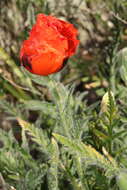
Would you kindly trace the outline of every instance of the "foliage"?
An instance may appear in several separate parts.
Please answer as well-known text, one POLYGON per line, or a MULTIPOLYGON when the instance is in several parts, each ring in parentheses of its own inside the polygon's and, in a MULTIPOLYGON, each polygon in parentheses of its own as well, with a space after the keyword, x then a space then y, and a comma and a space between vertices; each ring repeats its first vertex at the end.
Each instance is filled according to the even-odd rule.
POLYGON ((49 0, 39 0, 35 1, 31 0, 14 0, 8 1, 4 0, 0 2, 0 14, 1 18, 0 25, 0 103, 0 117, 1 121, 0 132, 0 188, 12 190, 42 190, 40 189, 52 190, 127 190, 127 124, 127 95, 127 50, 126 46, 127 32, 126 30, 127 18, 126 8, 127 4, 125 0, 113 0, 109 1, 95 0, 76 1, 78 2, 68 0, 62 1, 53 0, 54 4, 49 0), (68 20, 74 24, 79 30, 79 37, 81 41, 77 55, 70 59, 67 67, 58 73, 47 77, 42 77, 33 75, 21 67, 19 67, 19 52, 21 41, 25 39, 29 30, 35 21, 35 15, 40 12, 51 13, 68 20))

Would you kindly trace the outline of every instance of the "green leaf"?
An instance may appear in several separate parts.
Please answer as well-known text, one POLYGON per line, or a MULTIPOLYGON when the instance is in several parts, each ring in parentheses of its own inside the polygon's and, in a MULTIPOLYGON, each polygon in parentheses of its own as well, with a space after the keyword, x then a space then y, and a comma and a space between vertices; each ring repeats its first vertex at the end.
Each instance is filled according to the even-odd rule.
POLYGON ((26 101, 25 103, 25 107, 30 110, 41 111, 46 114, 50 115, 51 117, 56 118, 57 117, 56 108, 54 104, 53 103, 49 103, 44 101, 34 100, 30 100, 32 101, 26 101))
POLYGON ((88 165, 93 165, 93 164, 97 165, 105 170, 107 174, 111 175, 112 172, 112 175, 115 175, 115 173, 118 169, 118 167, 116 162, 105 150, 106 154, 107 158, 106 158, 97 151, 92 147, 90 145, 86 145, 80 141, 76 141, 76 140, 69 139, 65 137, 55 133, 53 133, 53 136, 61 143, 65 146, 69 148, 71 154, 79 154, 77 155, 81 157, 80 158, 85 160, 85 164, 88 165))
POLYGON ((59 155, 59 151, 57 143, 55 139, 53 138, 52 137, 51 146, 51 154, 50 167, 48 173, 48 184, 49 190, 58 190, 58 171, 59 155))
POLYGON ((118 64, 120 75, 122 79, 125 83, 127 86, 127 48, 126 47, 122 49, 117 53, 117 54, 115 58, 117 63, 118 63, 118 64))
POLYGON ((118 176, 117 177, 117 183, 120 189, 121 190, 127 190, 127 173, 123 172, 120 172, 118 176))
POLYGON ((40 148, 43 152, 48 153, 47 148, 49 142, 48 141, 47 142, 48 138, 46 138, 46 134, 40 129, 29 123, 19 118, 17 118, 17 120, 19 123, 23 130, 27 131, 30 136, 31 136, 32 140, 38 144, 39 146, 40 144, 40 148))

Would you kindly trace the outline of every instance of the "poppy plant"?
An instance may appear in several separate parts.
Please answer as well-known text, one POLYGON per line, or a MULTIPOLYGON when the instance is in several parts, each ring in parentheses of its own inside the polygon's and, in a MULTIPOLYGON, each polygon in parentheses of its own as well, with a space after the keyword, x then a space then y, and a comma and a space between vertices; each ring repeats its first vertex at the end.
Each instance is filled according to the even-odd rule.
POLYGON ((69 57, 73 55, 79 42, 77 39, 77 29, 71 24, 65 21, 58 19, 57 18, 50 15, 49 16, 42 14, 38 14, 36 22, 32 29, 31 30, 28 39, 23 42, 20 53, 20 57, 22 65, 33 74, 42 75, 44 76, 57 72, 63 68, 65 63, 69 57))

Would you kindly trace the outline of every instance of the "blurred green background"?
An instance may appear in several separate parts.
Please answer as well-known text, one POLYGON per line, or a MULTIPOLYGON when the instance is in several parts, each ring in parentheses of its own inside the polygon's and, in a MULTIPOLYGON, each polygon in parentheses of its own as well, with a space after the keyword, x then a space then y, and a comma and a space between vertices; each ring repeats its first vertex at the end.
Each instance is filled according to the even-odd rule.
MULTIPOLYGON (((26 189, 33 190, 37 189, 36 184, 33 187, 27 180, 37 179, 41 183, 37 173, 42 170, 46 173, 48 165, 47 163, 36 170, 38 165, 33 162, 40 160, 40 152, 36 153, 36 149, 30 147, 30 154, 27 155, 24 149, 20 149, 13 141, 10 132, 11 128, 19 145, 25 142, 22 147, 25 148, 26 138, 23 142, 21 132, 17 118, 21 118, 40 127, 44 131, 46 131, 48 142, 51 141, 51 135, 54 130, 56 122, 56 113, 54 110, 54 100, 51 94, 50 87, 50 82, 46 77, 40 78, 25 71, 20 65, 19 54, 21 45, 23 40, 27 39, 30 30, 35 22, 37 13, 51 14, 61 19, 66 20, 75 25, 78 30, 80 43, 75 55, 69 59, 67 66, 60 72, 54 75, 55 79, 65 86, 74 86, 72 94, 77 97, 82 93, 82 99, 76 98, 70 107, 74 107, 77 121, 82 115, 82 123, 85 123, 87 127, 79 130, 82 131, 81 140, 86 143, 90 144, 102 154, 102 147, 105 146, 110 154, 115 157, 117 161, 127 167, 126 158, 125 160, 127 143, 126 134, 123 139, 120 135, 126 130, 127 116, 126 112, 127 106, 127 47, 127 0, 35 0, 0 0, 0 127, 9 133, 10 142, 5 134, 2 142, 0 140, 0 147, 3 147, 4 138, 5 138, 7 147, 4 154, 0 153, 2 165, 10 143, 12 149, 20 152, 22 157, 28 161, 18 169, 19 163, 12 168, 7 165, 8 159, 5 163, 6 167, 0 165, 0 171, 8 183, 12 184, 20 190, 24 190, 26 184, 26 189), (118 115, 111 102, 111 117, 114 123, 113 126, 117 126, 113 132, 117 135, 114 136, 107 132, 102 124, 99 113, 100 109, 100 102, 103 96, 109 89, 113 92, 119 111, 118 115), (24 169, 26 165, 31 168, 26 179, 25 176, 26 169, 24 169), (124 148, 125 154, 121 155, 121 149, 122 143, 126 145, 124 148), (17 174, 23 176, 24 184, 20 189, 22 182, 17 174), (35 160, 29 163, 29 155, 35 160), (111 145, 111 141, 116 143, 112 149, 111 145), (40 101, 45 103, 40 106, 40 101), (35 176, 32 174, 34 168, 35 176), (16 180, 19 182, 16 185, 16 180), (78 105, 80 108, 78 111, 78 105)), ((108 180, 102 175, 103 171, 97 170, 93 171, 89 169, 89 172, 85 174, 88 181, 90 190, 94 189, 107 190, 107 187, 115 190, 119 188, 115 185, 113 177, 110 185, 108 180), (90 175, 92 178, 88 179, 90 175), (98 177, 95 181, 96 175, 98 177)), ((79 181, 78 175, 75 171, 76 169, 72 167, 74 160, 71 162, 71 158, 66 153, 62 158, 63 163, 70 169, 60 176, 61 189, 66 189, 66 183, 69 190, 73 189, 68 181, 62 179, 70 177, 73 185, 79 181), (67 161, 67 164, 63 162, 67 161), (76 178, 76 181, 72 178, 76 178)), ((44 179, 41 189, 46 189, 45 184, 46 179, 44 179)), ((42 163, 48 158, 41 155, 42 163)), ((62 88, 64 102, 64 93, 69 96, 68 90, 66 94, 62 88)), ((10 166, 13 166, 13 160, 11 160, 10 166)), ((57 130, 64 135, 64 132, 57 129, 57 130)), ((49 184, 50 190, 57 190, 50 187, 49 184)), ((111 93, 110 98, 114 100, 111 93)), ((11 156, 15 156, 14 151, 11 156)), ((72 134, 72 139, 75 138, 72 134)))

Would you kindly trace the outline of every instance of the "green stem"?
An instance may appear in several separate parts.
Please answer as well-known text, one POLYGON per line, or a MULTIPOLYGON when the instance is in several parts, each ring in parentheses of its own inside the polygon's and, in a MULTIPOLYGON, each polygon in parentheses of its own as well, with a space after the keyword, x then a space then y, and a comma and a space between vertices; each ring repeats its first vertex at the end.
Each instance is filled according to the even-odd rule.
POLYGON ((69 120, 65 117, 67 117, 63 109, 62 101, 62 97, 60 95, 59 88, 60 90, 59 83, 55 81, 52 77, 49 76, 50 82, 50 86, 51 90, 50 91, 52 94, 53 95, 54 92, 55 94, 56 96, 57 94, 57 100, 54 95, 54 97, 53 97, 57 106, 59 114, 61 121, 64 131, 65 135, 69 137, 70 139, 71 137, 70 133, 68 129, 69 129, 68 125, 69 125, 67 121, 69 120), (52 91, 54 91, 54 90, 55 88, 55 92, 52 91))

